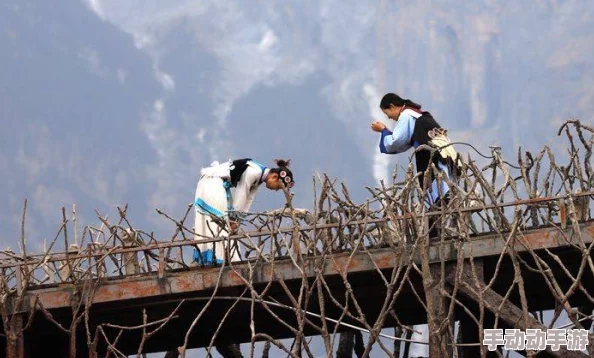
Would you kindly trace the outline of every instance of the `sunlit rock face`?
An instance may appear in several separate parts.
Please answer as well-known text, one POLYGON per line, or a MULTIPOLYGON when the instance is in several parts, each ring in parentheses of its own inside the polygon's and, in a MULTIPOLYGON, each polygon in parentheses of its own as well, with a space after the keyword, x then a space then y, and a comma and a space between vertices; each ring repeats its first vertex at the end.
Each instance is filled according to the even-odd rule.
MULTIPOLYGON (((51 238, 60 221, 60 207, 77 204, 81 222, 93 223, 94 209, 115 215, 114 206, 128 203, 135 223, 164 236, 171 232, 169 224, 154 213, 155 206, 180 217, 192 199, 199 169, 212 161, 249 156, 270 164, 275 157, 291 157, 297 181, 295 201, 298 206, 312 206, 312 176, 318 171, 346 181, 356 201, 365 199, 365 187, 389 176, 394 167, 408 164, 408 155, 388 156, 377 153, 377 135, 368 130, 370 121, 384 118, 377 106, 382 95, 391 90, 422 104, 448 130, 453 141, 465 141, 488 153, 489 144, 502 145, 506 156, 514 156, 519 145, 533 151, 545 144, 557 147, 555 130, 568 116, 590 120, 593 104, 594 8, 586 1, 540 1, 536 3, 462 2, 423 1, 396 3, 385 1, 335 1, 275 3, 236 1, 62 1, 59 7, 42 1, 6 1, 1 4, 0 98, 0 171, 2 175, 0 221, 5 245, 18 233, 23 198, 29 198, 29 233, 33 242, 51 238)), ((283 196, 261 190, 252 209, 261 210, 282 205, 283 196)))

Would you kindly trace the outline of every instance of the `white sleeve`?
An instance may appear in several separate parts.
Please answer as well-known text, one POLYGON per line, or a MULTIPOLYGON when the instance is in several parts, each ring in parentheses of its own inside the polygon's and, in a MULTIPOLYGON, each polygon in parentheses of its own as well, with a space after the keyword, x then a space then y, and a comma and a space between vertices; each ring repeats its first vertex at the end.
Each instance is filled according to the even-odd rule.
POLYGON ((254 199, 256 193, 259 187, 259 181, 262 175, 262 173, 260 169, 248 166, 238 182, 233 194, 233 209, 240 212, 248 212, 254 199))
POLYGON ((248 193, 248 195, 246 199, 246 204, 245 202, 243 209, 240 211, 245 212, 249 212, 251 206, 254 199, 259 186, 254 186, 248 193))

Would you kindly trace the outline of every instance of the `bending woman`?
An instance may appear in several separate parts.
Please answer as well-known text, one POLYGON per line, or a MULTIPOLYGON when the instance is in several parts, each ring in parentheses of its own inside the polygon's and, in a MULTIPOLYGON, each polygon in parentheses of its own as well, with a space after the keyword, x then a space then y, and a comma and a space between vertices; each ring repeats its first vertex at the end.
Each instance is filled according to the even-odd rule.
MULTIPOLYGON (((195 223, 194 228, 196 240, 218 237, 227 237, 230 232, 234 232, 239 225, 238 212, 248 212, 261 184, 265 183, 266 188, 277 191, 285 186, 289 188, 294 185, 293 174, 288 168, 290 160, 275 160, 277 168, 269 168, 251 159, 247 158, 235 160, 220 164, 214 161, 209 168, 203 168, 196 189, 194 206, 195 210, 195 223), (220 226, 228 220, 230 228, 220 226)), ((226 246, 230 243, 221 242, 198 244, 199 250, 195 251, 194 259, 197 263, 206 265, 221 264, 225 258, 226 246)), ((237 248, 230 256, 230 261, 239 260, 239 253, 237 248)))
MULTIPOLYGON (((381 133, 379 146, 381 153, 390 154, 396 154, 404 152, 411 148, 416 148, 421 145, 432 144, 438 147, 445 147, 431 157, 431 153, 428 149, 415 152, 416 166, 417 172, 424 172, 429 166, 431 159, 437 168, 442 171, 447 178, 452 179, 453 175, 458 176, 461 165, 456 153, 447 136, 447 131, 438 124, 429 112, 421 111, 421 105, 392 93, 388 93, 381 100, 380 107, 389 119, 397 121, 393 131, 387 129, 386 125, 378 121, 372 123, 371 127, 373 131, 381 133)), ((429 205, 438 206, 441 200, 446 199, 449 188, 444 179, 439 185, 432 172, 431 175, 431 184, 427 185, 429 205)), ((423 188, 423 174, 418 178, 423 188)))

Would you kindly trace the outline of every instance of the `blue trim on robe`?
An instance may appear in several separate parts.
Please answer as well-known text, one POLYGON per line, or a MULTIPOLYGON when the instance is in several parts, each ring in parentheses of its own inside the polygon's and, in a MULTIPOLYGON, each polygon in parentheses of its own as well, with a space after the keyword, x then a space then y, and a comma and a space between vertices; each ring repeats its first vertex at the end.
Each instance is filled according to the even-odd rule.
POLYGON ((381 136, 379 145, 380 151, 381 153, 388 154, 397 154, 395 153, 390 153, 386 148, 384 142, 384 138, 389 135, 391 135, 394 133, 386 128, 384 128, 381 132, 381 136))
MULTIPOLYGON (((194 251, 193 258, 196 263, 200 265, 210 266, 215 264, 214 257, 214 253, 212 249, 209 249, 202 252, 200 252, 196 249, 194 249, 194 251)), ((221 265, 223 264, 223 260, 221 259, 217 259, 216 262, 217 265, 221 265)))
POLYGON ((229 219, 235 221, 239 220, 240 216, 239 217, 238 213, 233 207, 232 203, 231 184, 228 180, 224 180, 223 183, 226 192, 227 208, 227 214, 229 215, 229 219))
POLYGON ((227 204, 227 210, 228 212, 233 211, 232 198, 231 192, 230 187, 231 189, 231 184, 229 180, 223 180, 223 187, 225 188, 227 204))
POLYGON ((222 212, 206 203, 205 201, 200 198, 197 198, 194 204, 203 214, 211 214, 218 217, 224 217, 224 215, 222 212))
POLYGON ((263 183, 265 178, 264 179, 264 174, 268 168, 262 164, 252 159, 250 161, 258 166, 262 172, 260 179, 258 183, 259 184, 263 183))
POLYGON ((265 169, 267 169, 267 167, 260 163, 252 159, 253 160, 249 160, 253 163, 260 167, 260 169, 264 172, 265 169))

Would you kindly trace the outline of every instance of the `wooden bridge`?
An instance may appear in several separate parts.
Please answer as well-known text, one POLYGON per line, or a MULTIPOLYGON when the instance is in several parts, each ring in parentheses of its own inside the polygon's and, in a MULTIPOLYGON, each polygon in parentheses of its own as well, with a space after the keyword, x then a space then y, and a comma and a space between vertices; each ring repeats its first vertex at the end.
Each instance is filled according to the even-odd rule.
MULTIPOLYGON (((590 330, 594 305, 594 222, 591 214, 594 204, 594 172, 591 161, 593 139, 587 140, 584 132, 594 129, 569 120, 558 133, 565 131, 571 144, 569 162, 561 166, 547 147, 537 155, 518 155, 518 167, 506 163, 495 148, 491 163, 481 169, 469 157, 458 183, 450 182, 449 203, 429 212, 423 203, 427 188, 421 188, 412 167, 408 168, 403 182, 369 189, 372 197, 364 203, 354 203, 344 185, 339 188, 327 176, 314 181, 315 205, 311 210, 294 209, 288 191, 286 209, 247 215, 239 232, 227 238, 219 232, 208 238, 198 238, 186 224, 192 206, 180 220, 160 212, 177 229, 170 239, 160 240, 130 224, 124 207, 117 222, 98 215, 102 227, 86 226, 81 234, 63 209, 63 222, 54 241, 40 255, 28 252, 24 207, 21 252, 0 251, 0 312, 2 319, 0 348, 9 357, 121 357, 168 351, 167 357, 184 356, 189 348, 217 349, 224 357, 242 357, 237 343, 245 343, 243 351, 264 345, 264 357, 271 348, 291 357, 323 355, 342 357, 392 356, 406 356, 414 325, 427 323, 429 334, 422 339, 432 357, 473 357, 502 356, 500 349, 490 353, 482 343, 484 328, 548 329, 562 326, 590 330), (242 260, 217 267, 194 266, 188 260, 196 246, 195 238, 210 243, 225 242, 228 258, 233 250, 239 250, 242 260)), ((574 351, 563 345, 559 351, 519 352, 530 357, 586 357, 594 355, 594 337, 590 332, 587 351, 574 351)))
MULTIPOLYGON (((26 356, 39 357, 50 351, 65 357, 69 355, 73 317, 79 320, 74 330, 78 342, 85 342, 87 333, 102 327, 105 335, 118 333, 117 350, 126 355, 134 355, 142 343, 142 353, 208 346, 216 336, 216 344, 249 342, 252 338, 251 323, 260 334, 280 339, 295 337, 290 327, 299 327, 297 309, 301 311, 306 322, 301 330, 305 336, 321 334, 319 328, 324 324, 339 332, 363 325, 355 319, 343 315, 348 300, 358 302, 360 313, 371 325, 383 319, 381 327, 406 326, 427 323, 427 309, 420 298, 426 296, 422 271, 413 269, 428 262, 435 286, 440 287, 439 300, 444 307, 451 301, 446 295, 456 287, 458 299, 465 304, 455 308, 449 320, 465 322, 461 335, 462 342, 479 343, 478 327, 466 310, 478 313, 480 302, 486 305, 484 327, 491 327, 496 314, 501 322, 498 327, 532 328, 545 326, 533 318, 523 321, 519 291, 507 294, 516 279, 510 252, 527 263, 520 270, 524 284, 524 295, 529 298, 528 312, 556 309, 560 303, 539 272, 529 269, 541 260, 550 267, 564 267, 551 273, 564 293, 577 282, 581 291, 570 296, 571 307, 580 307, 592 305, 585 295, 594 293, 594 278, 590 269, 583 272, 584 250, 589 251, 594 238, 594 222, 587 221, 571 227, 553 226, 506 233, 489 233, 471 236, 469 240, 447 237, 428 243, 423 251, 419 242, 402 245, 384 240, 379 244, 332 253, 327 250, 314 254, 287 251, 286 257, 257 258, 220 267, 197 267, 175 268, 166 264, 168 253, 175 249, 191 250, 195 241, 158 243, 133 247, 116 247, 85 253, 59 253, 45 258, 37 270, 46 270, 53 263, 62 263, 54 274, 63 276, 65 282, 34 284, 11 298, 9 316, 21 316, 20 324, 28 326, 21 338, 26 356), (125 272, 110 277, 104 264, 108 257, 119 257, 125 272), (138 259, 142 254, 158 262, 153 272, 140 272, 138 259), (94 275, 92 280, 73 279, 83 268, 94 275), (305 287, 310 287, 307 302, 295 303, 305 287), (184 336, 200 313, 200 319, 185 343, 184 336), (392 301, 390 286, 400 287, 401 291, 392 301), (162 324, 166 326, 147 339, 147 333, 162 324), (386 316, 386 300, 397 318, 386 316), (321 276, 324 281, 321 289, 313 289, 321 276), (145 329, 132 329, 145 325, 145 329)), ((376 225, 387 220, 367 221, 299 228, 300 232, 337 230, 376 225)), ((22 264, 3 264, 2 269, 21 271, 17 280, 30 273, 22 264)), ((560 355, 550 352, 553 356, 582 357, 583 353, 566 351, 560 355)), ((273 233, 253 232, 231 238, 238 239, 273 233)), ((480 354, 478 345, 466 347, 467 354, 480 354)), ((77 357, 88 357, 88 350, 78 348, 77 357)), ((108 351, 107 337, 99 346, 99 351, 108 351)), ((511 203, 507 206, 535 204, 535 201, 511 203)), ((32 257, 29 267, 41 262, 32 257)), ((552 202, 543 200, 539 204, 552 202)))

